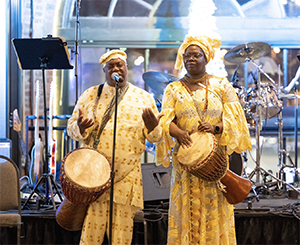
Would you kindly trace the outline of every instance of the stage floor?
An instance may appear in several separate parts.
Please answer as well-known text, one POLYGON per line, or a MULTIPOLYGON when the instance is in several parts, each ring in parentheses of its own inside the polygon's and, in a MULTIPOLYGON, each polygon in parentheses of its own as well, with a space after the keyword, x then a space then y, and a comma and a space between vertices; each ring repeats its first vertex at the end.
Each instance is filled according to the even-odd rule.
MULTIPOLYGON (((251 192, 247 199, 240 203, 235 205, 235 217, 237 244, 251 244, 255 245, 270 244, 284 244, 289 245, 300 244, 300 224, 298 216, 300 216, 300 204, 299 197, 293 198, 283 195, 278 196, 260 195, 259 202, 251 192)), ((29 204, 22 212, 22 220, 24 224, 22 228, 22 233, 24 237, 21 243, 30 245, 41 244, 57 245, 64 244, 79 244, 81 231, 68 231, 60 227, 55 220, 55 211, 52 206, 45 210, 43 206, 37 211, 33 204, 29 204)), ((167 243, 168 204, 167 200, 156 203, 145 203, 144 217, 146 221, 147 243, 153 245, 163 245, 167 243)), ((136 222, 134 226, 133 245, 145 244, 144 235, 145 227, 143 222, 136 222)), ((15 244, 15 234, 13 229, 1 228, 1 244, 15 244)))
MULTIPOLYGON (((289 197, 287 193, 286 195, 283 194, 279 196, 277 195, 272 196, 266 195, 258 195, 258 199, 252 194, 250 194, 247 199, 242 202, 235 205, 234 204, 235 210, 256 209, 267 210, 274 211, 278 209, 282 209, 286 207, 287 206, 293 205, 299 202, 300 202, 300 200, 299 196, 297 196, 289 197)), ((294 191, 291 195, 295 195, 294 191)))

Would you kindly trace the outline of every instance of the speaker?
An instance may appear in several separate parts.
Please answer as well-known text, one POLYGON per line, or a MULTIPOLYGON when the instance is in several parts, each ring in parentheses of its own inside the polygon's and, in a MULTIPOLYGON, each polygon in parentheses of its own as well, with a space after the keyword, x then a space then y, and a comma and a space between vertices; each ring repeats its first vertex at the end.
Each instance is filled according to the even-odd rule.
POLYGON ((167 200, 169 199, 170 191, 171 173, 172 169, 172 165, 171 165, 167 168, 163 167, 162 165, 158 166, 157 167, 155 163, 144 163, 140 166, 142 167, 143 187, 143 191, 144 201, 148 201, 167 200))

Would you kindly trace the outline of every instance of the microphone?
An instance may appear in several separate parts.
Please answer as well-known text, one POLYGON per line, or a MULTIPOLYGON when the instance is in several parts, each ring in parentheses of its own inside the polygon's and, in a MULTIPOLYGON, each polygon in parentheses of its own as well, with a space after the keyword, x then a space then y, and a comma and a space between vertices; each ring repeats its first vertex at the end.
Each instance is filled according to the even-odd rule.
POLYGON ((111 74, 111 78, 116 81, 116 82, 121 83, 124 81, 118 74, 119 73, 115 72, 111 74))
POLYGON ((300 65, 297 71, 295 76, 286 88, 283 89, 284 93, 289 93, 290 91, 295 85, 297 83, 300 76, 300 65))

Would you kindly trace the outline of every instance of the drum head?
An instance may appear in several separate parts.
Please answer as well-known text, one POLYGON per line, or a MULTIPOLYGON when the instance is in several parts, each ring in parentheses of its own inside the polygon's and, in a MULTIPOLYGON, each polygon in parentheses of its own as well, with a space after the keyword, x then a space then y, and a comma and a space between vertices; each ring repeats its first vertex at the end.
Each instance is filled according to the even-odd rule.
POLYGON ((190 136, 193 142, 191 147, 187 148, 187 147, 184 148, 180 146, 177 154, 177 158, 181 165, 188 168, 197 166, 199 163, 210 156, 215 147, 215 143, 214 138, 213 136, 207 133, 200 132, 196 132, 190 136))
POLYGON ((109 181, 111 168, 109 163, 105 156, 104 156, 96 150, 92 148, 79 148, 71 152, 71 154, 67 155, 64 164, 64 168, 66 176, 74 183, 83 187, 91 188, 95 188, 100 187, 104 185, 109 181))

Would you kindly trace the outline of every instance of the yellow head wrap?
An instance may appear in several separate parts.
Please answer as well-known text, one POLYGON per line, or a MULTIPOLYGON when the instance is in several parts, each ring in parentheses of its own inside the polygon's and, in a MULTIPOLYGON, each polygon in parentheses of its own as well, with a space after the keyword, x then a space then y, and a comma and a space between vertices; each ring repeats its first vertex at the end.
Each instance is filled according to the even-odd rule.
POLYGON ((206 57, 208 63, 211 59, 213 59, 214 58, 215 50, 219 48, 221 44, 221 43, 220 39, 216 38, 210 37, 206 35, 195 36, 187 35, 185 38, 178 51, 176 60, 175 65, 175 69, 177 69, 182 70, 183 66, 183 55, 186 49, 191 45, 196 45, 202 49, 206 57))
POLYGON ((120 50, 114 49, 116 50, 112 50, 107 52, 101 56, 100 61, 99 61, 102 66, 105 67, 106 63, 112 59, 116 59, 118 58, 122 60, 126 63, 127 63, 127 57, 126 53, 120 50))

